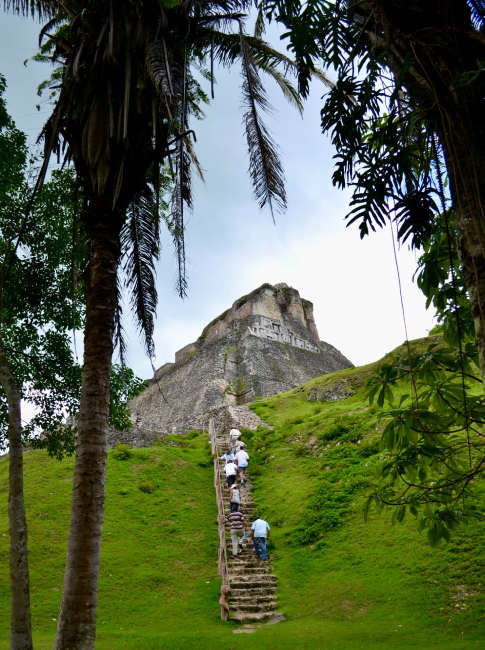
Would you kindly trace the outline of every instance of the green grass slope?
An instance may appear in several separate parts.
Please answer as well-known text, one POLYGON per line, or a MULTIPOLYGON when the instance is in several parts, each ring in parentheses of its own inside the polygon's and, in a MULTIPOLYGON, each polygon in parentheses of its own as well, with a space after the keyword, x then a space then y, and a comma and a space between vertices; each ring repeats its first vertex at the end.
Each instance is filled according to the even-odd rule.
MULTIPOLYGON (((275 428, 270 432, 247 433, 256 452, 255 494, 259 511, 273 526, 272 551, 280 589, 279 604, 291 621, 307 626, 306 641, 309 647, 316 647, 317 637, 326 638, 322 648, 484 648, 485 582, 485 524, 462 530, 449 544, 434 550, 428 547, 424 533, 418 534, 413 517, 394 527, 390 523, 390 514, 374 515, 365 525, 360 512, 366 489, 372 480, 374 467, 379 460, 378 446, 379 434, 373 427, 379 410, 369 406, 365 394, 365 381, 377 364, 351 369, 318 378, 293 391, 252 404, 252 409, 275 428), (340 390, 356 391, 349 398, 333 402, 312 401, 313 396, 340 390)), ((413 342, 414 349, 424 348, 431 341, 424 339, 413 342)))
MULTIPOLYGON (((388 516, 373 517, 364 525, 359 509, 377 460, 376 408, 369 408, 363 394, 364 383, 374 366, 346 370, 314 380, 295 390, 251 405, 275 429, 247 432, 257 505, 272 527, 271 551, 279 585, 279 608, 288 619, 273 627, 260 626, 253 635, 233 634, 237 626, 219 619, 220 580, 216 578, 217 527, 212 465, 204 436, 182 439, 183 448, 167 447, 133 450, 130 460, 117 460, 109 451, 105 524, 102 549, 97 650, 139 649, 156 650, 242 650, 250 645, 260 650, 388 650, 442 648, 446 650, 465 650, 484 647, 484 525, 480 524, 455 536, 451 543, 434 551, 427 546, 425 536, 416 532, 413 520, 391 528, 388 516), (355 393, 341 401, 320 403, 307 398, 344 390, 355 393), (155 486, 151 495, 141 492, 137 485, 148 480, 155 486)), ((57 462, 42 452, 25 453, 26 503, 28 518, 34 640, 36 649, 52 648, 62 589, 74 459, 57 462)), ((0 460, 0 650, 8 649, 9 590, 8 585, 8 532, 7 509, 8 462, 0 460)))

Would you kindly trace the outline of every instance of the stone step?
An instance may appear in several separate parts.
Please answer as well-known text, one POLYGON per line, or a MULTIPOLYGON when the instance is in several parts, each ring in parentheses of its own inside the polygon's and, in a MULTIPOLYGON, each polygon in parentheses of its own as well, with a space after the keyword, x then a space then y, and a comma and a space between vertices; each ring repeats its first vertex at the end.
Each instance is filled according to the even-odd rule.
POLYGON ((258 613, 269 612, 277 608, 277 604, 275 600, 275 602, 262 603, 244 604, 230 604, 230 611, 237 613, 258 613))
POLYGON ((233 577, 229 576, 231 589, 236 589, 267 588, 272 586, 277 587, 276 576, 268 575, 246 576, 242 575, 238 575, 233 577))
POLYGON ((277 596, 275 592, 270 594, 256 595, 239 595, 230 597, 229 602, 238 605, 250 604, 263 603, 277 603, 277 596))
POLYGON ((232 617, 230 614, 230 620, 233 620, 237 622, 243 623, 256 622, 263 621, 269 618, 273 614, 273 610, 268 612, 260 613, 235 613, 232 617))
POLYGON ((275 600, 277 596, 277 585, 271 585, 264 588, 260 586, 258 587, 253 587, 249 589, 241 589, 237 588, 231 589, 230 598, 243 602, 250 601, 258 602, 261 600, 275 600))
POLYGON ((235 567, 229 565, 229 574, 233 576, 242 575, 270 575, 270 569, 265 570, 265 568, 257 567, 247 567, 243 566, 235 567))
MULTIPOLYGON (((243 503, 237 511, 241 513, 247 517, 252 518, 254 510, 254 508, 247 506, 243 503)), ((224 504, 224 513, 227 515, 231 513, 229 502, 228 502, 224 504)))
POLYGON ((276 586, 258 587, 254 587, 246 589, 235 587, 234 588, 231 582, 231 596, 236 598, 243 597, 253 598, 258 597, 274 596, 276 597, 278 590, 276 586))

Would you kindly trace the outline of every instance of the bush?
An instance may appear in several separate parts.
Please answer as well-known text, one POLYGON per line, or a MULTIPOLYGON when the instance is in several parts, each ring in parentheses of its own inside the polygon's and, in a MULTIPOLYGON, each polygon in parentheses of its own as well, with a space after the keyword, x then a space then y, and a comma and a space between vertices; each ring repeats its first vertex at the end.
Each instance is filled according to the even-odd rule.
POLYGON ((357 450, 357 454, 362 457, 365 458, 371 457, 379 452, 379 445, 377 441, 374 441, 363 445, 357 450))
POLYGON ((443 333, 443 324, 441 323, 442 324, 438 324, 432 328, 429 332, 429 336, 435 335, 438 334, 443 333))
POLYGON ((290 427, 296 425, 301 424, 304 422, 304 418, 301 416, 297 416, 292 418, 287 418, 284 420, 282 422, 283 427, 290 427))
POLYGON ((310 449, 304 444, 302 443, 296 446, 294 451, 295 455, 301 457, 301 456, 305 456, 310 454, 310 449))
POLYGON ((130 458, 132 454, 130 446, 126 444, 122 444, 118 442, 113 451, 113 457, 118 460, 126 460, 130 458))
POLYGON ((130 491, 126 488, 121 488, 123 489, 119 490, 119 494, 125 496, 123 495, 127 495, 129 492, 130 491))
POLYGON ((349 505, 351 501, 351 495, 356 487, 339 484, 333 485, 324 479, 317 487, 315 491, 306 502, 307 506, 302 517, 302 523, 297 526, 294 532, 295 542, 306 545, 316 542, 320 538, 324 536, 325 532, 342 524, 343 520, 349 509, 349 505))
POLYGON ((362 438, 361 437, 361 432, 357 431, 350 430, 349 433, 342 436, 342 440, 355 443, 362 438))
POLYGON ((191 440, 199 436, 200 434, 200 432, 198 430, 192 429, 188 431, 185 437, 187 438, 185 439, 191 440))
POLYGON ((351 429, 349 425, 339 423, 331 426, 324 430, 319 436, 322 441, 327 442, 336 439, 341 438, 345 439, 345 435, 346 436, 351 433, 351 429))
POLYGON ((154 491, 155 487, 154 484, 149 481, 144 481, 146 482, 141 482, 138 486, 139 490, 145 493, 150 494, 154 491))
POLYGON ((335 439, 339 439, 343 442, 351 442, 355 443, 363 436, 358 428, 354 428, 348 424, 336 423, 329 427, 322 432, 319 437, 324 443, 335 439))

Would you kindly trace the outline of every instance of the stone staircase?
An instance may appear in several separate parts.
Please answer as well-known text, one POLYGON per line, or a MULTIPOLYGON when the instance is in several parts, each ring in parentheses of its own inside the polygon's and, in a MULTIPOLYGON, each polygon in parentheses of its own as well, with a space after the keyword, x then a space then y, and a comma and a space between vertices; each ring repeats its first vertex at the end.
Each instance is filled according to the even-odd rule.
MULTIPOLYGON (((250 529, 252 524, 252 515, 254 508, 254 503, 252 499, 252 487, 250 479, 246 478, 245 483, 241 485, 238 478, 237 482, 241 495, 241 503, 239 511, 244 515, 248 528, 248 538, 244 540, 237 556, 232 556, 232 545, 229 526, 226 532, 226 544, 228 563, 228 569, 231 592, 229 600, 230 619, 243 623, 264 621, 273 615, 277 607, 277 580, 272 568, 265 562, 255 556, 254 547, 251 541, 250 529)), ((223 487, 223 497, 225 514, 230 513, 229 490, 226 483, 223 462, 221 462, 221 483, 223 487)), ((225 449, 227 445, 227 438, 218 436, 216 440, 219 449, 225 449)))

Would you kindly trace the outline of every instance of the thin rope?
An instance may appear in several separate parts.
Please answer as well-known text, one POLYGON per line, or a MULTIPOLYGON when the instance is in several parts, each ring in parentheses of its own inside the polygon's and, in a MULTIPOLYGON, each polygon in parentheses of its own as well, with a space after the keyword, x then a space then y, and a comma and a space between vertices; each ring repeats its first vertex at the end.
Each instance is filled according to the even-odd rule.
MULTIPOLYGON (((396 249, 393 226, 392 220, 390 218, 390 223, 392 240, 395 264, 397 272, 399 290, 401 307, 404 325, 409 362, 410 370, 410 375, 412 388, 417 400, 417 392, 413 374, 411 358, 411 352, 409 344, 409 339, 408 335, 402 291, 402 287, 398 262, 397 257, 396 249)), ((419 413, 419 406, 418 408, 418 415, 419 413)), ((420 421, 420 418, 417 419, 420 421)), ((420 424, 421 427, 421 421, 420 424)))

